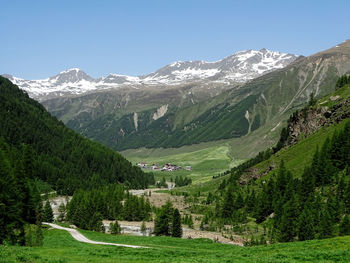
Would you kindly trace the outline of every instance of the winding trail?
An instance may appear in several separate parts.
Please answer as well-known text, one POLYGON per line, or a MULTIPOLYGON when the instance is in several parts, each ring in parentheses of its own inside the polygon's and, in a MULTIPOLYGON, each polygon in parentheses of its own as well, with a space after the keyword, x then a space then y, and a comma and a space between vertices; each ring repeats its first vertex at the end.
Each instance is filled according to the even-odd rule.
POLYGON ((76 229, 63 227, 55 224, 43 222, 42 224, 48 225, 52 227, 53 228, 67 231, 71 234, 73 238, 80 242, 88 243, 90 244, 109 245, 124 247, 135 248, 147 248, 149 247, 133 245, 121 244, 104 242, 98 241, 94 241, 87 238, 79 232, 76 229))

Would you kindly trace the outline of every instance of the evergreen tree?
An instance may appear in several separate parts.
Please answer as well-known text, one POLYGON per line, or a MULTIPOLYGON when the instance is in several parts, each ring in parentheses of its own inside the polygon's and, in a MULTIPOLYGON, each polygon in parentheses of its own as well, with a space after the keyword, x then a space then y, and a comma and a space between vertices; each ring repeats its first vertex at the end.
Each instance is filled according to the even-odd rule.
POLYGON ((321 213, 320 219, 319 232, 319 238, 328 238, 333 236, 334 227, 333 224, 332 219, 329 213, 326 209, 323 209, 321 213))
POLYGON ((319 180, 318 185, 326 185, 330 183, 335 172, 333 165, 331 161, 330 152, 331 147, 329 138, 327 138, 323 145, 319 156, 318 165, 316 168, 316 180, 318 179, 319 180))
POLYGON ((114 235, 119 234, 121 233, 121 228, 118 222, 119 221, 115 221, 115 223, 110 223, 110 230, 111 234, 116 234, 114 235))
POLYGON ((142 221, 142 223, 140 229, 141 233, 144 235, 146 235, 147 228, 146 227, 145 221, 142 221))
POLYGON ((89 229, 95 231, 100 232, 104 232, 105 229, 104 228, 102 221, 102 216, 99 212, 95 212, 97 213, 94 213, 90 221, 89 222, 89 229))
POLYGON ((191 214, 188 218, 188 220, 187 224, 189 228, 193 229, 194 227, 194 225, 192 216, 191 214))
POLYGON ((43 222, 50 222, 50 223, 54 221, 53 212, 53 210, 52 209, 49 201, 46 201, 43 211, 43 216, 42 218, 43 222))
POLYGON ((315 178, 311 167, 306 167, 302 175, 300 187, 300 195, 302 200, 301 201, 305 202, 309 196, 314 190, 315 186, 315 178))
POLYGON ((10 161, 7 155, 4 150, 0 148, 0 244, 2 244, 5 240, 11 244, 23 243, 23 219, 21 215, 23 204, 20 196, 18 190, 19 185, 17 185, 13 170, 11 166, 10 161))
POLYGON ((233 196, 232 191, 233 193, 233 188, 229 187, 226 192, 223 202, 222 208, 221 210, 221 214, 223 218, 231 218, 233 213, 234 208, 233 203, 234 203, 233 196))
POLYGON ((172 221, 172 237, 182 237, 181 217, 178 209, 174 209, 174 211, 172 221))
POLYGON ((156 236, 162 235, 169 236, 171 233, 171 225, 173 213, 173 208, 172 204, 169 199, 164 206, 162 206, 159 210, 156 216, 154 223, 154 232, 156 236))
POLYGON ((301 241, 314 239, 315 236, 314 221, 313 215, 310 207, 306 206, 303 211, 299 217, 298 222, 298 239, 301 241))
POLYGON ((343 236, 344 235, 350 235, 350 216, 348 215, 346 215, 343 219, 339 227, 339 235, 343 236))
POLYGON ((294 195, 293 195, 291 199, 283 206, 283 213, 281 219, 281 221, 278 228, 279 232, 278 239, 281 242, 289 242, 293 240, 297 233, 297 220, 299 215, 298 210, 298 206, 297 201, 294 195))
POLYGON ((65 219, 66 209, 66 205, 65 207, 64 203, 61 203, 58 208, 58 210, 59 214, 57 219, 59 222, 63 222, 65 219))
POLYGON ((349 180, 346 188, 345 187, 344 195, 344 199, 343 197, 344 203, 344 207, 345 205, 344 209, 346 213, 350 213, 350 181, 349 180))

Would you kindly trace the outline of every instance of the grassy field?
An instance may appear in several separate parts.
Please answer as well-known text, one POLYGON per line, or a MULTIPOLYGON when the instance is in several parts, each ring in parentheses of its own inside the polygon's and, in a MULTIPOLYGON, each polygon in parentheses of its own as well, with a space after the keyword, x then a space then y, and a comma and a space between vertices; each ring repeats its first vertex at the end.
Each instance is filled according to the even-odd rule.
POLYGON ((230 168, 239 164, 243 160, 232 160, 229 155, 229 147, 226 143, 222 142, 214 146, 210 144, 203 145, 187 146, 176 149, 146 149, 130 150, 123 153, 126 158, 133 163, 141 162, 145 162, 151 165, 156 162, 160 167, 166 163, 170 163, 182 166, 183 167, 188 166, 192 166, 192 171, 181 170, 172 172, 154 172, 157 180, 164 177, 169 181, 172 176, 174 178, 180 175, 190 177, 194 184, 201 184, 206 182, 211 179, 213 175, 216 175, 230 168))
POLYGON ((286 262, 350 262, 350 236, 323 240, 278 244, 266 246, 248 247, 240 247, 215 243, 209 240, 203 239, 192 240, 163 237, 138 237, 121 235, 117 236, 87 231, 81 231, 89 238, 95 240, 120 243, 149 246, 149 249, 137 249, 109 246, 87 244, 78 242, 73 239, 68 232, 60 230, 44 230, 44 243, 43 247, 0 246, 0 262, 8 263, 23 262, 33 262, 37 263, 46 262, 50 263, 81 262, 180 262, 286 262))

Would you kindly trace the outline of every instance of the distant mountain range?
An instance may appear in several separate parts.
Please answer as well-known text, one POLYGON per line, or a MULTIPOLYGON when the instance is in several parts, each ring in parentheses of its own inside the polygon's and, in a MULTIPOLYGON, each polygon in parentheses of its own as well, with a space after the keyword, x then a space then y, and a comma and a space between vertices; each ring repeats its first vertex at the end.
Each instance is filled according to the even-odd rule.
POLYGON ((236 158, 248 158, 276 143, 282 126, 292 112, 306 104, 312 91, 317 98, 333 92, 336 80, 341 75, 350 73, 350 41, 346 41, 334 47, 307 57, 301 57, 264 50, 256 51, 252 50, 241 52, 217 62, 175 62, 147 76, 133 77, 113 75, 98 79, 93 79, 78 69, 68 70, 48 79, 39 81, 26 81, 8 77, 26 91, 33 97, 39 98, 45 108, 72 129, 87 137, 100 142, 118 151, 143 147, 150 148, 167 148, 223 140, 230 145, 230 154, 236 158))
POLYGON ((31 97, 40 100, 44 100, 49 98, 80 94, 107 89, 113 89, 129 87, 138 89, 144 86, 150 86, 159 88, 170 85, 176 85, 194 82, 217 82, 222 84, 241 83, 257 77, 277 69, 283 68, 298 58, 296 55, 276 52, 265 49, 258 50, 260 51, 252 50, 242 51, 218 61, 214 62, 198 61, 178 61, 170 64, 150 74, 141 76, 130 76, 115 74, 111 74, 105 77, 94 79, 78 68, 75 68, 60 72, 58 75, 45 79, 37 80, 26 80, 5 74, 3 75, 21 88, 27 91, 31 97))

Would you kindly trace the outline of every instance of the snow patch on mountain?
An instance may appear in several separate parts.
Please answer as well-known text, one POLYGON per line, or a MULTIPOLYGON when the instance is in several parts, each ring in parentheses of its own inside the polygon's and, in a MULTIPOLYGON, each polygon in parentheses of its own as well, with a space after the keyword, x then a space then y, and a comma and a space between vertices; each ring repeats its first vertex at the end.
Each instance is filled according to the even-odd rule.
POLYGON ((97 90, 112 89, 124 87, 140 88, 144 86, 149 86, 164 87, 164 85, 176 85, 184 83, 203 81, 207 82, 214 81, 226 84, 233 82, 244 82, 262 75, 277 69, 283 68, 295 60, 298 57, 295 55, 276 52, 265 49, 259 50, 250 50, 242 51, 218 61, 213 62, 199 61, 176 61, 150 74, 141 76, 131 76, 116 74, 111 74, 105 77, 94 79, 78 68, 74 68, 63 71, 55 76, 49 78, 38 80, 26 80, 8 75, 4 75, 8 78, 15 84, 29 93, 30 96, 39 100, 51 97, 70 95, 77 95, 97 90))

